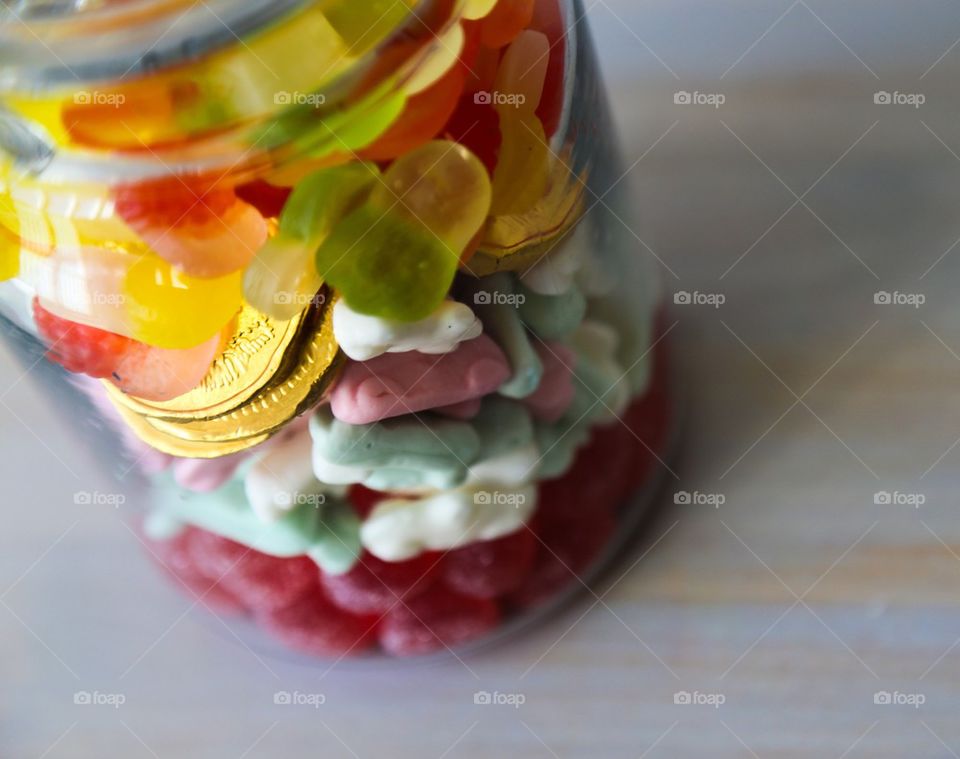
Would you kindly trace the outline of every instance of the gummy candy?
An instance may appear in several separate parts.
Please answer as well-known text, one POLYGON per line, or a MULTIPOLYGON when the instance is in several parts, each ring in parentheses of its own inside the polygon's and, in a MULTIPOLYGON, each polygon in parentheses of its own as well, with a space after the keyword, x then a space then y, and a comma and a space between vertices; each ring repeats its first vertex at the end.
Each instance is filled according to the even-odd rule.
POLYGON ((530 24, 534 11, 535 0, 499 0, 491 12, 485 15, 482 22, 482 42, 489 47, 499 48, 508 44, 530 24))
POLYGON ((483 636, 499 623, 500 613, 496 604, 489 600, 468 598, 436 586, 428 592, 394 607, 384 618, 379 627, 378 634, 380 645, 387 653, 397 656, 408 656, 427 653, 444 648, 452 648, 483 636))
POLYGON ((427 554, 402 562, 385 562, 365 552, 349 572, 338 575, 323 574, 321 579, 325 591, 333 603, 343 610, 356 614, 382 614, 404 601, 426 591, 434 581, 439 568, 439 561, 435 555, 427 554))
POLYGON ((498 483, 472 483, 460 488, 435 492, 414 500, 407 498, 386 499, 378 504, 360 527, 361 542, 370 553, 386 561, 402 561, 429 550, 438 551, 462 546, 477 540, 492 539, 513 532, 520 527, 536 508, 536 489, 529 485, 511 487, 498 483))
POLYGON ((197 178, 174 176, 128 185, 119 185, 115 190, 115 210, 158 255, 187 274, 196 277, 220 277, 242 268, 247 264, 267 238, 267 224, 258 210, 238 198, 234 189, 207 177, 197 178))
POLYGON ((544 370, 518 313, 517 300, 511 297, 515 295, 515 279, 509 274, 501 273, 465 283, 464 288, 469 300, 475 304, 474 309, 484 323, 485 330, 493 336, 507 355, 512 372, 511 376, 500 388, 500 393, 512 398, 523 398, 533 393, 539 385, 544 370))
POLYGON ((368 160, 381 161, 393 159, 416 148, 435 137, 443 128, 455 109, 464 86, 465 76, 462 66, 456 66, 439 80, 427 89, 408 99, 400 117, 371 144, 358 151, 359 157, 368 160))
POLYGON ((562 343, 557 342, 547 344, 537 343, 536 350, 543 367, 543 377, 535 392, 523 400, 525 404, 537 419, 549 422, 556 422, 566 413, 574 399, 574 374, 577 360, 576 353, 568 346, 562 343))
POLYGON ((549 164, 550 154, 542 124, 536 116, 529 112, 519 111, 508 116, 500 110, 500 127, 502 139, 497 165, 493 177, 493 200, 490 213, 496 216, 522 214, 531 210, 546 192, 549 176, 549 164))
POLYGON ((239 198, 253 206, 266 218, 279 217, 291 193, 291 188, 287 187, 274 185, 262 179, 258 179, 236 187, 235 192, 239 198))
POLYGON ((245 611, 245 607, 239 599, 218 582, 218 576, 212 576, 205 573, 197 566, 192 545, 195 540, 202 537, 202 531, 192 528, 186 528, 172 538, 150 542, 150 553, 162 568, 190 591, 193 597, 200 603, 219 613, 234 614, 245 611))
POLYGON ((353 310, 342 299, 334 305, 333 319, 334 333, 340 347, 347 356, 356 361, 367 361, 385 353, 399 353, 414 351, 430 354, 440 354, 452 352, 463 342, 479 337, 482 331, 482 325, 467 305, 446 299, 428 318, 415 322, 397 322, 364 315, 353 310))
POLYGON ((313 441, 313 468, 318 479, 329 484, 363 484, 375 490, 404 490, 428 488, 449 488, 462 483, 467 474, 467 462, 475 460, 480 448, 479 436, 469 423, 439 417, 418 419, 410 415, 367 425, 355 425, 336 420, 328 408, 321 407, 310 419, 310 431, 313 441))
POLYGON ((461 253, 483 224, 490 206, 491 190, 488 174, 479 160, 463 147, 447 141, 432 141, 395 161, 371 192, 367 202, 340 222, 317 252, 317 271, 338 290, 350 306, 359 312, 400 321, 416 321, 430 315, 447 295, 461 253))
POLYGON ((34 320, 41 335, 50 344, 48 356, 72 372, 82 373, 95 378, 108 378, 126 393, 149 400, 159 401, 172 399, 195 387, 203 378, 219 351, 221 337, 217 335, 196 347, 176 350, 158 348, 106 331, 60 318, 46 309, 35 298, 33 308, 34 320))
POLYGON ((561 4, 553 0, 536 0, 533 16, 530 28, 546 35, 549 43, 549 60, 542 94, 536 113, 542 124, 547 135, 552 136, 559 130, 568 88, 564 76, 566 62, 567 28, 571 19, 564 19, 561 4))
POLYGON ((364 424, 482 397, 497 389, 510 376, 510 368, 502 351, 490 337, 482 335, 461 344, 455 350, 438 357, 416 351, 385 354, 365 362, 348 362, 330 396, 331 408, 338 419, 353 424, 364 424))
POLYGON ((502 115, 509 115, 511 110, 533 112, 538 107, 544 88, 550 53, 549 41, 545 35, 539 32, 527 30, 520 33, 503 54, 496 74, 495 89, 501 99, 495 104, 502 115))
POLYGON ((472 95, 461 98, 455 110, 443 130, 443 137, 461 144, 475 154, 485 167, 491 176, 494 172, 500 151, 501 139, 498 113, 492 105, 472 95))
POLYGON ((539 544, 530 529, 522 528, 515 533, 494 540, 477 542, 451 551, 444 556, 442 566, 442 579, 448 588, 464 596, 483 599, 494 599, 517 588, 531 569, 539 544))
POLYGON ((376 619, 355 616, 341 611, 319 591, 307 594, 291 605, 276 610, 257 613, 257 621, 276 638, 289 647, 306 654, 316 656, 333 656, 360 655, 375 642, 374 630, 376 619))
POLYGON ((377 168, 369 165, 354 163, 315 172, 300 181, 290 195, 280 216, 278 232, 258 252, 244 273, 244 294, 248 303, 259 310, 278 319, 290 319, 310 304, 324 282, 315 268, 314 254, 334 226, 367 191, 378 178, 377 168))
POLYGON ((319 580, 319 570, 311 560, 300 557, 285 559, 266 555, 241 544, 205 531, 198 531, 188 545, 195 566, 205 575, 216 579, 222 587, 242 602, 247 608, 258 611, 271 611, 290 605, 302 596, 317 589, 319 580))

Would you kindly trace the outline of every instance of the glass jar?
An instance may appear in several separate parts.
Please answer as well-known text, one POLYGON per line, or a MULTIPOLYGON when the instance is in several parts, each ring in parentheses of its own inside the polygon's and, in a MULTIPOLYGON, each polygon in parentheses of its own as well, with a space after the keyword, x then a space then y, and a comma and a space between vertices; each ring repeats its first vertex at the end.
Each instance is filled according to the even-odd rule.
MULTIPOLYGON (((181 586, 218 611, 245 617, 289 647, 312 656, 414 655, 477 644, 526 622, 580 588, 617 552, 649 504, 670 448, 673 415, 657 273, 628 224, 634 213, 581 4, 567 0, 446 0, 205 3, 153 0, 135 3, 22 3, 7 12, 0 30, 0 306, 25 355, 40 350, 68 370, 56 378, 79 389, 106 431, 103 451, 122 445, 126 472, 137 469, 150 481, 143 530, 154 556, 181 586)), ((63 407, 65 422, 81 422, 72 403, 63 407)))

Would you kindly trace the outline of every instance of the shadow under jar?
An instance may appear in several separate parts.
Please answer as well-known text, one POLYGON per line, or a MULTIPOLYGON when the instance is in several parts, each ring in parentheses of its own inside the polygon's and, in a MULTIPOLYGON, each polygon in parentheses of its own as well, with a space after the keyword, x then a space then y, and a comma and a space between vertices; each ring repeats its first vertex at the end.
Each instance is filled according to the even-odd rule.
POLYGON ((64 368, 56 382, 73 384, 149 486, 142 530, 157 562, 216 613, 246 617, 289 648, 314 656, 425 654, 489 641, 557 604, 609 560, 648 504, 669 446, 673 418, 657 274, 627 224, 634 213, 580 3, 563 0, 447 0, 194 3, 155 0, 135 3, 18 3, 6 9, 0 29, 0 303, 11 333, 64 368))

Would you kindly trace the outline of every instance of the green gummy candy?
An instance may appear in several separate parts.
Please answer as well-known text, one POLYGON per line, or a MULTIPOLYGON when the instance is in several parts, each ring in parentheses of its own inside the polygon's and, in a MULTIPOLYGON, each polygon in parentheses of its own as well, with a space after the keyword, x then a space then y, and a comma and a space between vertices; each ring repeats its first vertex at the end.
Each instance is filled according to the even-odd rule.
POLYGON ((315 451, 328 461, 339 465, 400 470, 463 470, 476 459, 480 449, 479 437, 471 425, 462 421, 422 415, 421 420, 401 417, 363 425, 348 424, 335 419, 328 408, 320 408, 310 421, 310 429, 315 451))
POLYGON ((375 164, 354 162, 346 165, 321 170, 308 175, 296 184, 284 206, 279 221, 279 236, 300 241, 308 245, 318 245, 330 232, 338 220, 344 216, 356 202, 358 197, 368 190, 379 177, 379 172, 375 164))
POLYGON ((480 439, 480 450, 477 462, 482 462, 529 445, 534 439, 534 428, 529 411, 518 402, 503 397, 491 396, 484 399, 480 412, 476 418, 471 421, 480 439))
POLYGON ((157 483, 154 497, 158 513, 151 518, 156 525, 170 524, 174 520, 210 531, 269 555, 286 558, 309 554, 317 560, 321 557, 335 567, 345 567, 348 555, 353 549, 358 556, 359 524, 355 525, 356 536, 350 536, 351 522, 342 515, 342 505, 330 503, 318 508, 308 503, 303 504, 271 523, 265 523, 251 510, 244 491, 242 478, 234 478, 219 489, 208 493, 197 493, 181 488, 171 481, 157 483), (332 524, 325 523, 329 517, 332 524))
POLYGON ((518 310, 518 301, 514 277, 508 273, 503 272, 466 283, 467 301, 484 324, 485 331, 493 336, 507 355, 513 374, 499 389, 500 394, 510 398, 521 399, 531 395, 540 384, 543 373, 542 363, 533 347, 518 310))
POLYGON ((316 267, 321 277, 338 289, 350 307, 361 313, 398 321, 409 322, 425 318, 435 311, 447 294, 458 266, 458 255, 423 225, 400 217, 391 211, 368 204, 356 209, 337 224, 316 253, 316 267))
POLYGON ((587 306, 586 299, 576 286, 559 295, 543 295, 523 286, 522 281, 518 283, 517 292, 523 298, 518 298, 518 309, 520 318, 527 327, 543 340, 561 340, 569 336, 583 321, 587 306))
POLYGON ((341 574, 349 571, 357 561, 362 550, 360 539, 360 519, 352 506, 340 503, 333 503, 328 505, 324 511, 323 519, 314 536, 313 543, 306 554, 326 572, 332 574, 341 574))

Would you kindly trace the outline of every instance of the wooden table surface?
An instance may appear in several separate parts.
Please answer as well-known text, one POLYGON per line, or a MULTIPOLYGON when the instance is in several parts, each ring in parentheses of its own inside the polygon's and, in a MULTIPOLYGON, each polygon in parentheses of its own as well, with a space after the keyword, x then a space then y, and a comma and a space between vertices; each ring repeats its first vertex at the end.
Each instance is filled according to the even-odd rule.
POLYGON ((957 515, 960 450, 960 318, 953 284, 960 282, 960 125, 954 88, 960 49, 923 74, 960 32, 954 15, 916 64, 880 67, 832 27, 828 5, 796 3, 778 25, 747 50, 784 8, 771 8, 721 57, 730 65, 745 49, 744 69, 687 75, 680 47, 656 51, 677 77, 656 63, 633 32, 626 2, 600 8, 621 13, 633 40, 612 18, 598 19, 615 58, 631 47, 641 66, 614 70, 613 98, 637 195, 638 214, 629 223, 661 265, 666 290, 724 295, 722 307, 678 306, 673 311, 679 372, 686 378, 684 443, 657 517, 611 579, 550 622, 478 656, 432 664, 306 666, 244 647, 231 626, 192 606, 156 577, 125 521, 135 504, 117 508, 73 504, 77 490, 116 492, 88 447, 66 441, 42 393, 8 360, 0 364, 0 464, 7 520, 0 548, 0 757, 428 757, 956 757, 960 752, 960 520, 957 515), (792 73, 756 66, 801 34, 816 35, 832 64, 792 73), (674 105, 677 90, 724 94, 721 108, 674 105), (875 91, 925 94, 923 107, 875 105, 875 91), (673 504, 676 490, 723 496, 721 506, 673 504), (279 691, 324 695, 322 706, 274 704, 279 691), (73 704, 78 691, 123 696, 120 707, 73 704), (475 705, 478 690, 523 696, 521 705, 475 705), (874 303, 878 291, 898 294, 920 306, 874 303), (680 691, 708 704, 676 704, 680 691))

